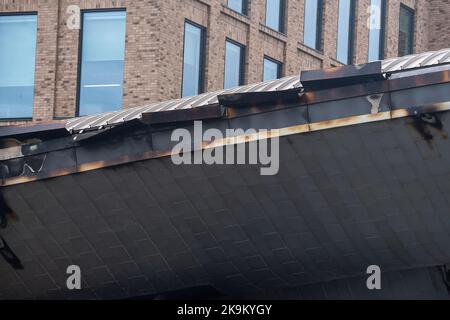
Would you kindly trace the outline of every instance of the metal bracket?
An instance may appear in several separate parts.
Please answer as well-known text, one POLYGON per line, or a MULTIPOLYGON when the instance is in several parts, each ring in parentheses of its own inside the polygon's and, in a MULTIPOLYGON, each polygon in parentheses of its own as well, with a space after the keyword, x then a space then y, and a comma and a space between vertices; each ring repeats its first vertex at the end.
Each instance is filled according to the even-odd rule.
POLYGON ((373 95, 367 96, 367 100, 368 100, 372 107, 371 110, 371 114, 378 114, 381 110, 380 109, 381 102, 384 95, 385 94, 375 94, 373 95))

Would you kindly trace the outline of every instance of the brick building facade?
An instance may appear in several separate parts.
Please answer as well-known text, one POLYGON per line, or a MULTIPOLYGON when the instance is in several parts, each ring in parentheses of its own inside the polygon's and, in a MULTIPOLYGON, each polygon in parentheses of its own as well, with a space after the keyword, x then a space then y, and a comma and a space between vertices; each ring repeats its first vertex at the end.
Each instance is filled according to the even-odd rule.
MULTIPOLYGON (((180 97, 182 84, 184 26, 186 19, 204 27, 206 32, 204 63, 204 91, 222 90, 224 83, 225 40, 231 39, 245 46, 245 70, 244 83, 254 83, 262 81, 263 57, 267 56, 282 62, 282 76, 297 74, 302 70, 325 68, 342 64, 336 58, 336 44, 338 0, 323 0, 321 50, 315 50, 303 44, 305 0, 285 0, 284 33, 278 32, 265 26, 265 0, 249 0, 247 14, 241 14, 229 8, 225 0, 30 0, 0 0, 0 14, 36 12, 38 17, 33 120, 38 122, 69 118, 77 115, 77 104, 80 52, 80 29, 68 27, 68 20, 74 17, 69 7, 76 5, 80 10, 126 8, 126 42, 123 90, 123 107, 127 108, 180 97)), ((450 47, 449 28, 447 21, 450 17, 449 0, 387 0, 384 36, 384 57, 398 56, 399 18, 401 3, 415 11, 414 49, 416 53, 450 47)), ((370 0, 357 0, 355 11, 353 58, 353 63, 366 63, 368 58, 370 0)), ((0 125, 24 123, 24 121, 2 120, 0 125)))

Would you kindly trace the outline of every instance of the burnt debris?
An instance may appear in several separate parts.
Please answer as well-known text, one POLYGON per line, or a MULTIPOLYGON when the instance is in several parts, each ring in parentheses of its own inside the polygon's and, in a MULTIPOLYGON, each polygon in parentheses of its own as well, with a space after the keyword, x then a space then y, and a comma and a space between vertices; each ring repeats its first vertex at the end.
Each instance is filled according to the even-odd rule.
POLYGON ((418 113, 416 112, 413 119, 414 119, 413 125, 416 130, 422 135, 425 140, 430 141, 434 139, 434 136, 429 128, 434 128, 440 131, 444 130, 442 122, 437 114, 438 113, 418 113))

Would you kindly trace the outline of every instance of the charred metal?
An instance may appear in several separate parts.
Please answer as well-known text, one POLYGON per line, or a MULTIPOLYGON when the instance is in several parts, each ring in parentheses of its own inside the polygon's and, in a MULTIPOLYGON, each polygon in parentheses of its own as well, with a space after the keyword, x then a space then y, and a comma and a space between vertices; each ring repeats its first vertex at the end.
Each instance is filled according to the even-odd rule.
POLYGON ((74 173, 170 155, 173 145, 170 139, 170 132, 178 127, 192 130, 194 120, 203 120, 205 127, 216 128, 223 132, 231 128, 282 129, 287 135, 404 117, 413 117, 413 127, 428 141, 433 141, 433 130, 438 130, 446 137, 438 113, 450 109, 450 65, 444 64, 416 69, 391 72, 380 61, 364 65, 343 67, 327 70, 303 72, 299 78, 293 77, 246 87, 233 93, 228 90, 218 94, 211 93, 196 97, 166 102, 150 107, 77 119, 66 124, 67 130, 63 130, 63 123, 25 127, 0 128, 0 176, 2 185, 8 185, 74 173))
POLYGON ((364 82, 371 82, 383 80, 384 78, 382 71, 382 65, 381 61, 379 61, 361 65, 351 65, 338 67, 325 70, 304 71, 301 75, 301 82, 305 90, 309 91, 340 87, 352 85, 364 82))
POLYGON ((413 124, 416 130, 422 135, 425 140, 429 141, 433 140, 434 137, 429 127, 442 131, 443 129, 443 125, 437 113, 418 113, 413 116, 414 121, 413 124))

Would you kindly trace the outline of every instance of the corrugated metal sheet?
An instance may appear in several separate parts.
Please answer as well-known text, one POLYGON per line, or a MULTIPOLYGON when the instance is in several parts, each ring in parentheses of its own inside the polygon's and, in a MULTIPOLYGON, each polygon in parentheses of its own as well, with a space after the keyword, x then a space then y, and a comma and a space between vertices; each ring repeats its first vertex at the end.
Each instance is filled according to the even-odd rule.
POLYGON ((382 71, 385 73, 400 71, 410 69, 426 67, 434 66, 434 65, 450 63, 450 49, 448 48, 437 51, 411 55, 406 56, 399 58, 395 58, 384 60, 382 64, 382 71))
POLYGON ((267 92, 291 89, 301 87, 300 81, 298 76, 291 76, 280 79, 268 81, 261 83, 254 84, 203 94, 197 96, 156 103, 145 106, 127 109, 122 111, 105 113, 82 117, 73 119, 68 121, 66 127, 70 131, 78 131, 99 128, 119 124, 123 122, 142 118, 142 114, 152 112, 157 112, 179 110, 187 109, 217 104, 219 95, 250 92, 267 92))
MULTIPOLYGON (((132 108, 121 111, 111 112, 76 118, 69 120, 66 125, 67 130, 74 132, 78 132, 84 130, 89 130, 111 126, 135 119, 141 119, 143 114, 153 112, 157 112, 188 109, 193 108, 217 104, 219 95, 250 92, 267 92, 287 90, 302 87, 299 76, 290 76, 285 78, 218 91, 202 94, 197 96, 156 103, 140 107, 132 108)), ((382 69, 383 73, 395 72, 409 69, 427 67, 440 64, 450 63, 450 49, 444 49, 439 51, 413 55, 385 60, 382 64, 382 69)))

